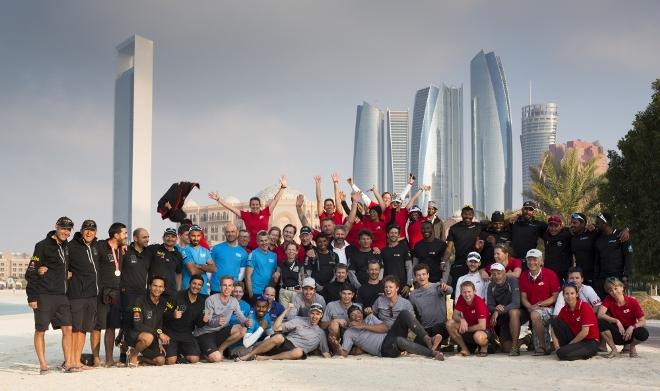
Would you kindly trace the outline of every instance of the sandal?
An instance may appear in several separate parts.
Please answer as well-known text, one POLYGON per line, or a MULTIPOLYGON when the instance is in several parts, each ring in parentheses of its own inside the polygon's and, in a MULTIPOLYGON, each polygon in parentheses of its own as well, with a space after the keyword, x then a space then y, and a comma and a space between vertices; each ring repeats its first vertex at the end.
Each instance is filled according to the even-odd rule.
POLYGON ((39 370, 39 374, 41 375, 45 375, 50 373, 50 369, 48 368, 40 368, 39 370))

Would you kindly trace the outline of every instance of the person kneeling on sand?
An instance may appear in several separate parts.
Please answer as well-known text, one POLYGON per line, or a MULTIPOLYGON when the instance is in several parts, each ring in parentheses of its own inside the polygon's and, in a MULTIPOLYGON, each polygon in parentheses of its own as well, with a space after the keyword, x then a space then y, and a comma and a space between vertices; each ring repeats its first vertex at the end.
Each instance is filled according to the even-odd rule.
POLYGON ((274 332, 282 332, 272 336, 256 347, 249 353, 236 359, 236 361, 265 360, 292 360, 305 359, 309 353, 317 349, 322 353, 323 357, 330 358, 330 355, 325 334, 318 325, 322 317, 323 311, 323 305, 316 303, 311 304, 307 318, 298 317, 283 323, 283 321, 289 311, 296 307, 290 302, 287 308, 274 322, 272 328, 274 332))
POLYGON ((459 345, 460 349, 459 353, 463 356, 468 356, 479 346, 478 358, 487 356, 488 339, 487 328, 487 322, 489 315, 487 306, 483 299, 475 294, 475 285, 470 281, 464 281, 460 286, 461 295, 458 299, 451 319, 447 321, 447 326, 451 339, 459 345))

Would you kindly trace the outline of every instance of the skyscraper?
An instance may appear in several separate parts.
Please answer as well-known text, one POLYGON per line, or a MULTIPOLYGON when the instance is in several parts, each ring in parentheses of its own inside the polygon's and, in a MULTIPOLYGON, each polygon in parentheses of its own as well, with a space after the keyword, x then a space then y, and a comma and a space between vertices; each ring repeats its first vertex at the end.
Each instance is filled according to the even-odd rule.
POLYGON ((384 146, 384 162, 387 168, 382 172, 385 176, 381 190, 386 190, 400 193, 404 188, 406 184, 409 171, 409 111, 396 111, 388 109, 386 113, 386 134, 384 146))
POLYGON ((520 135, 522 158, 522 168, 523 192, 528 191, 531 183, 530 167, 536 167, 541 163, 544 153, 548 151, 549 145, 555 144, 558 121, 558 112, 556 103, 549 103, 545 104, 535 104, 522 107, 521 137, 520 135))
POLYGON ((440 88, 432 86, 417 91, 415 99, 411 139, 411 150, 410 154, 411 172, 417 176, 417 185, 431 185, 431 190, 419 203, 420 207, 425 207, 427 201, 434 200, 438 204, 440 217, 446 217, 451 216, 455 210, 460 209, 460 205, 463 201, 462 148, 462 88, 451 88, 444 85, 440 88))
POLYGON ((384 139, 383 135, 384 123, 384 116, 381 110, 363 101, 363 104, 357 106, 353 163, 353 179, 355 183, 363 189, 367 189, 374 185, 378 185, 382 190, 384 187, 384 175, 381 174, 385 166, 383 162, 384 156, 384 139))
POLYGON ((114 152, 113 221, 122 222, 131 230, 139 226, 150 230, 151 214, 152 208, 151 199, 152 104, 153 86, 153 41, 135 35, 117 46, 118 56, 117 60, 118 70, 115 87, 114 152))
POLYGON ((473 204, 477 214, 488 215, 494 211, 512 208, 512 181, 513 177, 512 160, 512 125, 508 87, 500 59, 492 52, 486 54, 481 50, 471 61, 471 79, 472 171, 473 204))

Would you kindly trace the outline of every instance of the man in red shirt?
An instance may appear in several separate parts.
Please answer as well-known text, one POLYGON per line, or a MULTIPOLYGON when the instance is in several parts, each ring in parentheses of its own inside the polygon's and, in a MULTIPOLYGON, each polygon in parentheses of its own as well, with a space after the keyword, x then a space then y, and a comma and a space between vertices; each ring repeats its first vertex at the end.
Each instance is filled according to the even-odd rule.
POLYGON ((460 355, 467 356, 479 347, 478 357, 485 357, 488 353, 487 349, 488 345, 487 322, 489 315, 488 309, 484 300, 476 295, 474 284, 470 281, 464 281, 460 286, 461 295, 458 299, 451 319, 447 321, 447 328, 452 340, 458 344, 460 348, 460 355))
POLYGON ((352 200, 353 204, 345 227, 349 232, 349 236, 352 233, 358 233, 365 229, 371 231, 373 238, 372 247, 381 250, 386 247, 386 223, 380 220, 381 214, 380 206, 376 205, 369 208, 366 217, 365 215, 361 221, 356 221, 357 207, 361 197, 361 193, 354 192, 352 195, 352 200))
POLYGON ((338 174, 334 173, 331 176, 334 188, 334 200, 331 198, 327 198, 322 202, 321 181, 321 176, 314 176, 315 184, 315 189, 317 204, 317 210, 319 214, 319 220, 322 220, 327 217, 331 217, 334 223, 338 225, 343 224, 343 215, 340 208, 336 208, 340 201, 339 178, 338 174))
POLYGON ((534 249, 530 249, 526 255, 528 270, 522 273, 519 279, 522 306, 528 311, 532 330, 532 334, 534 341, 535 351, 534 355, 547 355, 551 353, 549 328, 554 306, 560 291, 560 285, 559 280, 555 273, 549 269, 541 267, 543 260, 543 255, 540 250, 534 249))
POLYGON ((265 208, 261 209, 261 200, 257 197, 252 197, 249 202, 250 211, 240 211, 232 205, 219 197, 218 192, 212 192, 208 194, 209 198, 215 201, 233 213, 244 221, 246 229, 250 234, 250 240, 248 247, 252 250, 257 248, 256 236, 259 231, 268 230, 271 213, 274 209, 281 198, 287 186, 287 176, 282 176, 279 183, 280 187, 272 200, 267 202, 265 208))

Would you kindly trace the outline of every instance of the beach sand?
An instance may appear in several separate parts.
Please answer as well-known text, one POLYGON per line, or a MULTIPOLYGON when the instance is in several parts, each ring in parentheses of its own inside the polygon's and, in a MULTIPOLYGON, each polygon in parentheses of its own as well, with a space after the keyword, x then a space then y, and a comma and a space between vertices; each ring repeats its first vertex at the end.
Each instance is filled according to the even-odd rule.
MULTIPOLYGON (((643 345, 639 348, 640 358, 632 359, 625 357, 610 360, 598 357, 583 361, 559 362, 554 355, 543 357, 533 357, 525 351, 519 358, 496 353, 483 359, 473 356, 465 358, 449 354, 444 362, 414 356, 394 359, 388 359, 366 356, 327 359, 312 357, 302 361, 276 362, 253 362, 179 365, 168 367, 154 367, 95 369, 78 373, 65 374, 52 369, 49 375, 40 376, 32 344, 33 318, 31 313, 0 316, 0 390, 26 390, 30 389, 67 391, 112 389, 133 390, 233 389, 238 390, 340 390, 345 388, 364 389, 437 389, 448 387, 455 389, 576 389, 584 390, 608 388, 660 390, 660 349, 643 345)), ((46 352, 50 367, 55 368, 61 363, 60 336, 59 331, 48 331, 46 338, 46 352)), ((25 303, 24 292, 13 293, 0 290, 0 306, 7 304, 25 303)))

